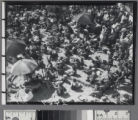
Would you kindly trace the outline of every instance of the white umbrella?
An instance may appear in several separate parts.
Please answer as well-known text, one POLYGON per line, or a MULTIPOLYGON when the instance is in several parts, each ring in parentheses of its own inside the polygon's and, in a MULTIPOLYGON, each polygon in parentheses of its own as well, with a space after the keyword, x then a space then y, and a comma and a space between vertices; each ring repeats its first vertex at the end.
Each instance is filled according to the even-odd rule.
POLYGON ((37 64, 34 60, 28 59, 22 59, 18 61, 13 65, 11 72, 13 75, 23 75, 28 74, 32 72, 36 69, 38 65, 37 64))

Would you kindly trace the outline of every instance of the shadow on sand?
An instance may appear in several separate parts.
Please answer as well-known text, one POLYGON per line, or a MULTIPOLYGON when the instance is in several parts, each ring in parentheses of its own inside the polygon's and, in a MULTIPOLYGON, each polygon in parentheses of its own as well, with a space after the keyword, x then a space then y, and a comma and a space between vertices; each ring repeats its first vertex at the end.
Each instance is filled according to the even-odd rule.
POLYGON ((30 101, 36 101, 34 102, 48 99, 51 97, 55 90, 52 86, 53 85, 45 84, 47 83, 43 84, 41 88, 40 88, 36 91, 34 93, 34 98, 30 101))

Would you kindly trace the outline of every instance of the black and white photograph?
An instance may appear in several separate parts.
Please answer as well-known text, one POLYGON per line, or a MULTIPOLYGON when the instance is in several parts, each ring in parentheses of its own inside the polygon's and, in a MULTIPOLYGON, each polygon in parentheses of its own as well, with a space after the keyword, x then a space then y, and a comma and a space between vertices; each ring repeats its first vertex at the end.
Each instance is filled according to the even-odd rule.
POLYGON ((135 71, 135 50, 136 28, 136 6, 135 2, 104 1, 100 2, 85 1, 77 2, 57 2, 59 1, 51 2, 30 2, 32 1, 24 2, 17 2, 5 2, 5 37, 3 37, 5 40, 5 83, 6 89, 5 93, 6 97, 6 104, 39 104, 58 105, 62 104, 73 105, 82 104, 84 105, 89 104, 93 105, 95 104, 127 105, 134 104, 134 89, 135 81, 134 83, 135 71))

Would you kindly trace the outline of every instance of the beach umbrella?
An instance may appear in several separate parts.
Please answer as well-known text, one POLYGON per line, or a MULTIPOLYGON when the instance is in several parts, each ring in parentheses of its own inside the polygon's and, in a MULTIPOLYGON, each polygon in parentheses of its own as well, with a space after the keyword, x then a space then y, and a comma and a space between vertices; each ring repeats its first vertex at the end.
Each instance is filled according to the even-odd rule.
POLYGON ((28 74, 32 72, 38 67, 37 63, 33 60, 29 59, 22 59, 18 61, 13 65, 11 72, 13 75, 23 75, 28 74))
POLYGON ((86 11, 85 11, 81 13, 76 15, 73 17, 73 21, 76 21, 77 22, 81 16, 85 14, 86 11))
POLYGON ((86 11, 83 12, 75 16, 73 19, 75 21, 79 24, 82 25, 88 25, 92 24, 91 15, 87 14, 86 11))
POLYGON ((23 41, 17 40, 19 41, 15 40, 7 40, 6 53, 6 55, 10 56, 15 57, 19 54, 24 52, 25 50, 26 45, 25 44, 23 41))
POLYGON ((79 23, 77 24, 84 25, 88 25, 92 24, 91 17, 91 16, 85 13, 81 13, 83 14, 80 14, 73 19, 77 22, 79 23))

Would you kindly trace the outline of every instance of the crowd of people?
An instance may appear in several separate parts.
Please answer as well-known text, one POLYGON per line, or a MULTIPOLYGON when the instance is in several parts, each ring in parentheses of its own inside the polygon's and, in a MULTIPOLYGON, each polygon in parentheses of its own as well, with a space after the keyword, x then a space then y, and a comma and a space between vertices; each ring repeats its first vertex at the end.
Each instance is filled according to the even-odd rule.
MULTIPOLYGON (((102 91, 101 97, 106 90, 114 89, 118 89, 120 84, 129 81, 133 87, 133 11, 131 7, 122 3, 118 3, 113 5, 88 5, 90 6, 82 5, 18 5, 8 5, 6 34, 8 40, 15 40, 24 41, 26 45, 25 49, 22 53, 23 58, 30 58, 35 60, 39 66, 37 70, 43 69, 43 74, 38 74, 34 73, 37 79, 42 79, 51 81, 51 83, 55 83, 60 80, 57 90, 58 95, 61 96, 66 92, 66 88, 64 87, 64 83, 71 84, 71 89, 75 90, 79 89, 83 89, 83 85, 87 83, 94 86, 96 90, 102 91), (77 79, 79 77, 78 70, 83 71, 88 77, 81 81, 77 79), (72 76, 76 76, 71 80, 70 80, 72 76)), ((132 100, 132 96, 128 96, 128 100, 132 100)), ((32 73, 29 76, 31 77, 32 73)))

